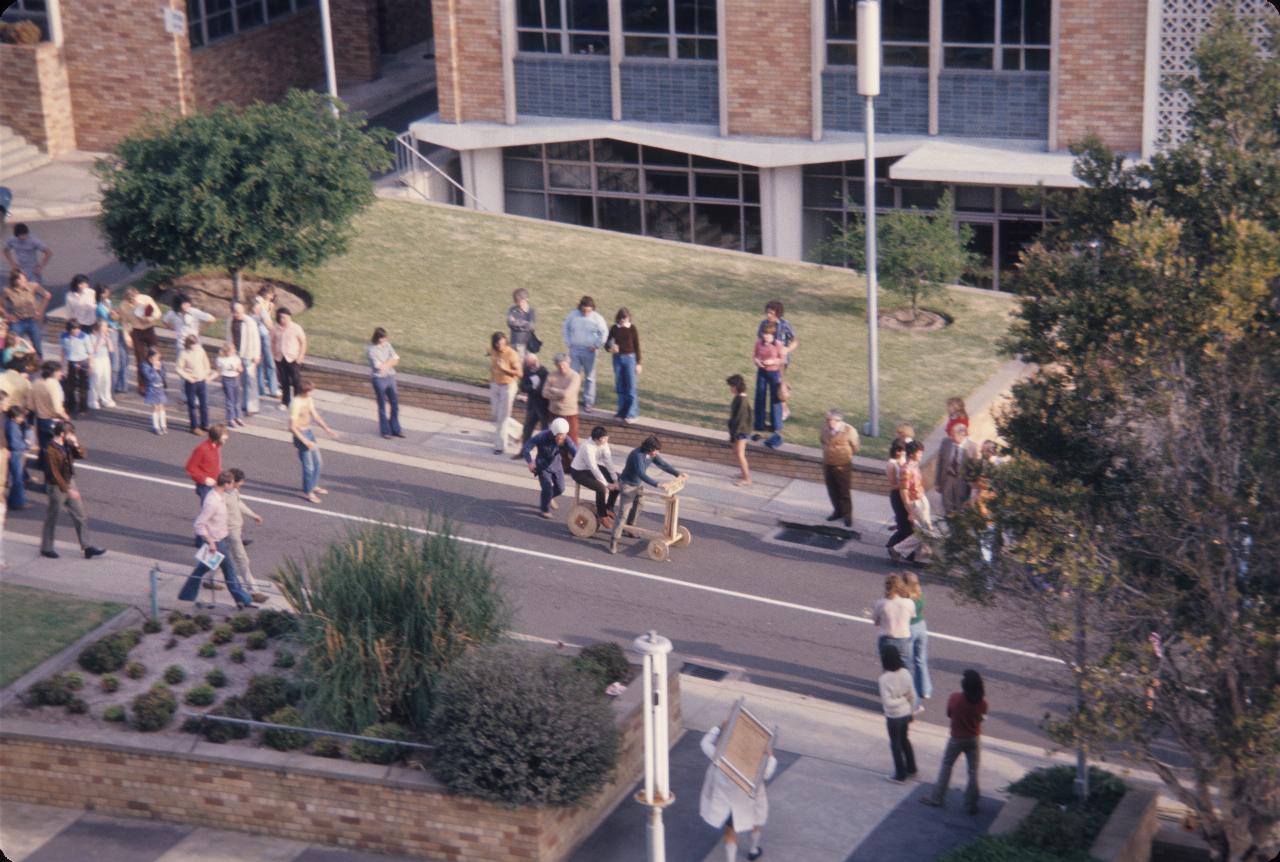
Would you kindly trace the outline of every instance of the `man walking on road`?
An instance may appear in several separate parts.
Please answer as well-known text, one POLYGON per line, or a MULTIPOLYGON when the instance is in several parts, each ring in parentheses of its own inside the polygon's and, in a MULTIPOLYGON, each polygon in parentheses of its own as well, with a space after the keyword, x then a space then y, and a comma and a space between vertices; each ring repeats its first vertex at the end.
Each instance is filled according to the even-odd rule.
POLYGON ((48 505, 42 533, 41 556, 55 559, 60 556, 54 549, 54 537, 59 514, 64 507, 71 515, 79 544, 86 559, 91 559, 105 553, 104 549, 89 544, 87 520, 81 495, 74 480, 74 461, 85 459, 85 451, 76 438, 73 425, 68 421, 57 421, 52 428, 52 439, 45 452, 48 505))
POLYGON ((42 356, 42 335, 41 326, 52 295, 37 281, 30 280, 21 269, 15 268, 10 272, 8 284, 3 294, 3 311, 11 332, 30 341, 37 355, 42 356))
POLYGON ((842 520, 847 527, 852 527, 853 519, 852 490, 853 460, 859 448, 859 437, 856 430, 843 421, 843 416, 838 410, 834 409, 827 412, 826 422, 820 434, 824 462, 823 469, 827 490, 833 506, 833 514, 827 517, 828 521, 842 520))
MULTIPOLYGON (((200 513, 194 524, 196 534, 206 545, 205 552, 210 558, 221 557, 216 567, 222 570, 228 589, 235 600, 237 609, 256 607, 251 596, 240 585, 227 541, 229 530, 225 490, 234 482, 231 471, 223 471, 217 477, 211 492, 205 496, 200 513)), ((196 602, 203 577, 215 568, 201 561, 188 577, 178 595, 178 600, 196 602)))
POLYGON ((36 416, 36 426, 38 449, 37 469, 46 469, 45 457, 47 448, 53 437, 53 427, 58 420, 70 421, 64 405, 65 396, 62 381, 65 374, 60 363, 55 360, 47 360, 41 366, 41 379, 31 385, 31 406, 36 416))
POLYGON ((589 413, 593 410, 596 391, 595 367, 597 352, 604 345, 608 332, 608 327, 602 316, 596 312, 594 300, 585 294, 580 300, 576 311, 570 312, 563 323, 563 339, 569 350, 572 369, 581 374, 583 379, 582 398, 584 409, 589 413))
POLYGON ((202 506, 205 497, 216 484, 217 478, 222 471, 221 463, 222 449, 227 437, 227 432, 224 426, 215 424, 209 428, 206 439, 198 444, 191 453, 185 466, 186 472, 195 485, 195 492, 202 506))
POLYGON ((564 462, 566 453, 570 458, 576 456, 577 447, 569 436, 569 424, 564 418, 555 418, 548 429, 535 435, 525 443, 521 453, 531 473, 537 477, 540 487, 540 513, 543 518, 552 519, 551 510, 556 507, 555 499, 565 491, 564 462))

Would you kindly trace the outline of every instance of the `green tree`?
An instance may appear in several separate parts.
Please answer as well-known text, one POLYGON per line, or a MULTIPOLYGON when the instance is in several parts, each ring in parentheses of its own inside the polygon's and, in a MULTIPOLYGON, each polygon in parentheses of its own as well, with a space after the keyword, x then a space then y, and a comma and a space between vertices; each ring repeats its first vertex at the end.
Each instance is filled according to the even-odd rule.
MULTIPOLYGON (((910 301, 912 321, 918 319, 920 302, 939 294, 947 284, 955 283, 973 264, 974 256, 966 250, 973 231, 966 225, 955 224, 953 196, 950 191, 943 194, 932 214, 916 210, 897 210, 877 216, 877 275, 879 284, 889 291, 910 301)), ((855 218, 826 245, 823 256, 836 263, 847 262, 856 269, 866 271, 866 228, 864 219, 855 218)))
POLYGON ((291 90, 280 103, 256 103, 239 111, 227 106, 181 119, 155 119, 138 133, 121 141, 113 155, 96 163, 103 196, 99 227, 114 255, 131 266, 142 262, 173 271, 206 267, 222 269, 231 276, 235 300, 240 298, 242 273, 263 263, 296 271, 314 267, 347 249, 352 233, 351 220, 375 199, 369 173, 389 165, 386 130, 363 130, 363 116, 344 112, 334 117, 327 96, 291 90))

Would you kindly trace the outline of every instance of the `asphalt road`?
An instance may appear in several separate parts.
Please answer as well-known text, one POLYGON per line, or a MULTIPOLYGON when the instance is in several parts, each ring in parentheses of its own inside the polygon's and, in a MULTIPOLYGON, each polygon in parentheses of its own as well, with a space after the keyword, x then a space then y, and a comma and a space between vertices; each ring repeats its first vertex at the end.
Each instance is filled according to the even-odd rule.
MULTIPOLYGON (((878 545, 866 545, 851 560, 763 542, 764 528, 687 521, 695 539, 664 564, 648 560, 639 541, 613 557, 602 540, 575 540, 562 523, 537 518, 533 481, 526 490, 345 453, 326 452, 323 484, 331 491, 321 508, 299 499, 299 463, 290 443, 239 434, 228 444, 223 465, 243 467, 251 478, 245 494, 265 500, 251 503, 267 521, 248 530, 255 573, 269 572, 286 560, 314 554, 353 524, 343 516, 422 520, 429 512, 450 517, 464 535, 501 545, 491 552, 516 607, 515 629, 528 634, 575 644, 610 638, 625 642, 651 628, 671 638, 685 659, 737 668, 754 682, 878 710, 875 628, 857 620, 880 594, 882 578, 890 569, 878 545)), ((185 425, 174 403, 170 436, 153 437, 142 414, 110 411, 82 419, 78 432, 90 455, 79 476, 97 544, 183 567, 191 565, 191 522, 197 510, 196 498, 182 468, 198 437, 176 430, 185 425)), ((956 605, 945 585, 925 584, 935 696, 921 720, 944 724, 944 701, 968 666, 983 672, 992 708, 987 733, 1035 745, 1044 742, 1036 723, 1047 710, 1060 711, 1068 701, 1061 666, 998 650, 1002 647, 1035 651, 1035 645, 1019 635, 1017 621, 990 611, 956 605)), ((31 509, 9 513, 8 530, 38 536, 44 495, 33 494, 31 509)), ((370 424, 330 415, 348 443, 359 443, 370 424)), ((493 458, 486 438, 458 441, 474 447, 478 463, 493 458)), ((121 404, 138 409, 135 395, 121 404)), ((60 536, 70 538, 69 524, 62 524, 60 536)), ((414 452, 412 434, 404 451, 414 452)))

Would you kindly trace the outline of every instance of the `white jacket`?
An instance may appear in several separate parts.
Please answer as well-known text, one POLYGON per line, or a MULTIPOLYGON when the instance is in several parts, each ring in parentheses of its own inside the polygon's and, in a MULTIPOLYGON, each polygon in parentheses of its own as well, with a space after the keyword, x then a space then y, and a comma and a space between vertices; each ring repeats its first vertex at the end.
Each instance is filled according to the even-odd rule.
MULTIPOLYGON (((246 368, 261 361, 261 341, 259 329, 256 320, 247 314, 244 319, 238 322, 241 326, 241 338, 238 354, 246 368)), ((233 316, 226 319, 226 329, 225 340, 229 343, 234 343, 232 327, 237 323, 233 316)))
MULTIPOLYGON (((754 800, 713 762, 708 766, 700 794, 699 814, 706 823, 719 829, 732 816, 733 829, 740 834, 766 823, 768 816, 768 804, 766 790, 762 783, 754 800)), ((707 759, 714 759, 720 729, 717 725, 709 731, 701 739, 701 748, 707 759)), ((777 758, 770 754, 764 774, 765 782, 772 778, 777 768, 777 758)))

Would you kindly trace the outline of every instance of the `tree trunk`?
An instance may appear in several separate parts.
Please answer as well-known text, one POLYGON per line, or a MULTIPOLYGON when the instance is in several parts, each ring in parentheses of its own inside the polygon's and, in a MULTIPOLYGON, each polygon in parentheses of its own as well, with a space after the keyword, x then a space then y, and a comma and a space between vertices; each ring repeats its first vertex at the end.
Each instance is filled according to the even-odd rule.
POLYGON ((232 304, 242 301, 242 273, 240 269, 232 267, 229 271, 231 277, 232 287, 232 295, 231 300, 232 304))
MULTIPOLYGON (((1081 584, 1074 584, 1074 591, 1076 600, 1075 615, 1075 674, 1076 715, 1078 723, 1085 708, 1085 695, 1083 682, 1084 668, 1087 658, 1085 624, 1086 620, 1085 607, 1085 590, 1081 584)), ((1077 730, 1076 775, 1074 786, 1075 796, 1082 804, 1087 800, 1089 793, 1089 782, 1087 754, 1084 744, 1077 730)))

